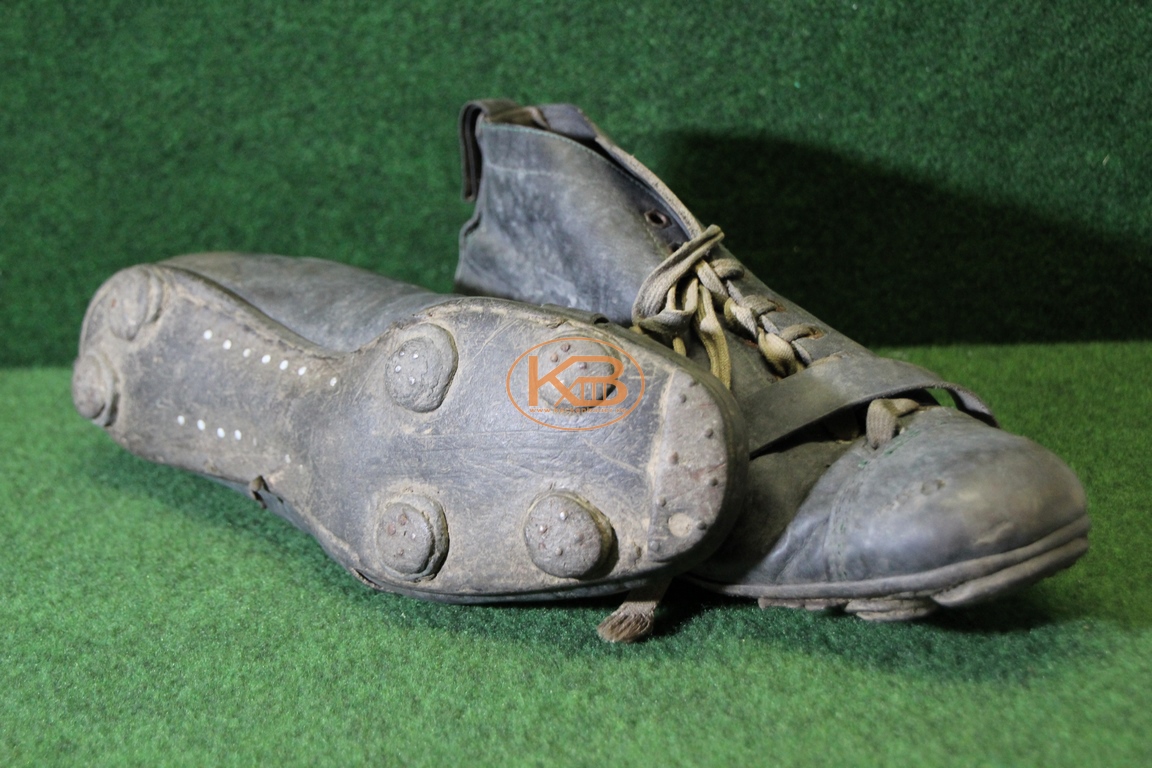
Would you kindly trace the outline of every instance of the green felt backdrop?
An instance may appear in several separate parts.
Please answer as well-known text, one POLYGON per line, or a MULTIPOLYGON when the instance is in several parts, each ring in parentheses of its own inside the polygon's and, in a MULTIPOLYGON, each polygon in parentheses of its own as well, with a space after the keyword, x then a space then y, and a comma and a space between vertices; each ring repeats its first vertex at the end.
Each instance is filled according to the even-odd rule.
POLYGON ((1145 3, 605 2, 73 2, 4 1, 0 13, 0 550, 0 763, 528 765, 828 764, 1103 765, 1152 763, 1152 527, 1148 499, 1152 265, 1152 12, 1145 3), (573 101, 655 171, 771 285, 857 339, 932 368, 985 394, 1009 427, 1058 451, 1085 480, 1095 526, 1090 553, 1072 570, 994 605, 897 626, 774 610, 678 587, 657 638, 636 647, 606 647, 592 631, 612 601, 512 608, 442 606, 367 592, 290 526, 206 481, 132 458, 71 411, 67 384, 80 321, 89 296, 117 268, 182 252, 229 249, 317 256, 345 261, 440 290, 450 290, 458 228, 469 212, 459 199, 455 115, 464 100, 497 95, 530 102, 573 101))

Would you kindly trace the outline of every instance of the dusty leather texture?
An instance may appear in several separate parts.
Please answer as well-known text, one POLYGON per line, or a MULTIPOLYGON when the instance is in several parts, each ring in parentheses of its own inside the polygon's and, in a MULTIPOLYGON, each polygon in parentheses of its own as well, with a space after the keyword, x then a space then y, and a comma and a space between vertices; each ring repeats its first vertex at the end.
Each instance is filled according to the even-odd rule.
MULTIPOLYGON (((572 307, 602 313, 615 322, 630 325, 634 298, 647 275, 677 246, 703 229, 668 191, 662 198, 655 188, 583 143, 533 127, 480 121, 476 128, 477 154, 484 158, 475 214, 461 231, 461 255, 455 281, 460 292, 572 307), (654 225, 649 213, 661 213, 667 225, 654 225)), ((801 396, 790 398, 787 408, 772 409, 770 391, 776 380, 753 352, 735 356, 732 388, 750 425, 749 440, 756 451, 778 438, 780 413, 786 411, 797 426, 812 423, 839 409, 897 392, 933 386, 963 390, 974 412, 991 421, 991 411, 963 387, 948 385, 938 376, 918 368, 920 380, 908 386, 892 376, 891 369, 897 365, 910 372, 915 366, 895 361, 878 362, 883 375, 867 377, 863 366, 855 366, 857 382, 868 383, 831 408, 817 387, 804 387, 801 396)), ((821 337, 796 341, 811 362, 830 357, 880 359, 747 274, 739 281, 746 292, 768 297, 785 308, 773 314, 777 326, 816 325, 822 332, 821 337)), ((730 338, 730 348, 744 347, 737 337, 730 338)), ((732 256, 720 245, 722 256, 732 256)))
MULTIPOLYGON (((803 369, 783 379, 770 371, 754 345, 725 330, 732 357, 732 390, 747 426, 752 455, 747 494, 736 533, 720 552, 692 573, 710 588, 742 594, 772 596, 782 584, 809 584, 835 596, 837 586, 874 579, 883 597, 889 576, 907 576, 914 588, 917 575, 984 558, 991 551, 1034 557, 1026 546, 1078 520, 1080 539, 1087 530, 1083 489, 1065 464, 1038 444, 998 431, 990 409, 972 392, 912 364, 880 358, 778 294, 746 270, 735 282, 739 293, 767 298, 777 308, 765 315, 776 328, 807 327, 813 332, 791 343, 803 369), (894 444, 877 451, 861 436, 865 407, 873 400, 908 397, 925 407, 899 418, 894 444), (959 411, 936 406, 927 389, 947 389, 959 411), (915 445, 916 462, 904 460, 913 451, 892 449, 915 445), (933 489, 918 496, 912 487, 933 489)), ((635 300, 648 275, 682 244, 704 232, 704 227, 654 174, 620 149, 573 105, 544 105, 516 110, 505 103, 474 102, 465 108, 461 142, 466 151, 465 192, 477 205, 461 232, 457 287, 461 292, 556 304, 603 313, 616 322, 630 324, 635 300)), ((712 250, 715 259, 733 258, 721 244, 712 250)), ((692 359, 705 360, 699 344, 687 350, 692 359)), ((1060 561, 1068 565, 1082 550, 1060 561)))
POLYGON ((939 551, 947 551, 956 563, 1019 549, 1082 518, 1085 499, 1073 474, 1057 457, 1029 440, 998 430, 992 430, 970 417, 948 408, 927 408, 907 416, 903 431, 877 452, 858 442, 817 477, 779 541, 756 541, 738 527, 722 550, 695 573, 715 582, 751 582, 776 585, 858 582, 929 571, 941 566, 939 551), (1011 517, 1004 514, 1005 508, 1016 511, 1011 517))
MULTIPOLYGON (((585 312, 528 306, 502 300, 437 295, 344 265, 309 259, 219 253, 191 255, 118 272, 95 294, 86 316, 73 381, 75 407, 128 450, 146 459, 200 473, 243 493, 315 537, 329 555, 371 587, 433 600, 468 602, 547 599, 619 592, 682 572, 716 549, 734 522, 749 450, 734 401, 715 378, 654 343, 585 312), (520 360, 536 348, 544 366, 581 362, 565 371, 635 363, 637 371, 616 379, 614 393, 632 388, 632 410, 618 420, 597 427, 594 407, 558 412, 550 425, 532 420, 509 395, 520 360)), ((544 371, 540 397, 548 399, 575 380, 544 371)))

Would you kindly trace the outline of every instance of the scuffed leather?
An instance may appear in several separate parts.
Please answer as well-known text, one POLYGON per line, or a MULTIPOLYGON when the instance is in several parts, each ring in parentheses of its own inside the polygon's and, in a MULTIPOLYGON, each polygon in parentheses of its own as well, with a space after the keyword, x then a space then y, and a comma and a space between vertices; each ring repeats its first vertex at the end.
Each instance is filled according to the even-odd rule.
MULTIPOLYGON (((650 271, 692 233, 677 225, 679 200, 674 205, 631 172, 616 165, 595 149, 538 128, 481 121, 476 128, 477 155, 483 158, 475 215, 461 233, 461 257, 456 275, 457 287, 462 293, 497 296, 601 312, 616 323, 629 325, 635 296, 650 271), (646 216, 655 210, 667 218, 669 225, 656 228, 646 216)), ((966 394, 963 406, 991 420, 991 411, 963 387, 945 384, 939 376, 922 370, 918 380, 905 384, 891 374, 894 366, 913 366, 879 358, 746 274, 738 283, 743 291, 767 296, 786 308, 771 315, 778 327, 800 324, 819 326, 822 336, 796 342, 813 362, 830 357, 876 360, 881 375, 869 377, 857 372, 856 382, 869 381, 832 409, 819 387, 789 388, 790 429, 780 430, 778 409, 773 407, 775 377, 766 371, 757 352, 733 333, 727 332, 734 359, 732 389, 744 409, 754 453, 762 451, 775 440, 846 407, 908 391, 941 385, 966 394)), ((551 105, 539 108, 546 115, 559 111, 551 105)))
MULTIPOLYGON (((859 440, 820 473, 820 466, 795 455, 788 461, 768 459, 763 466, 794 474, 798 465, 805 470, 771 485, 791 489, 779 506, 796 503, 800 486, 815 480, 782 536, 772 542, 745 529, 741 522, 720 551, 694 574, 713 581, 788 585, 863 581, 928 571, 951 562, 962 562, 1021 548, 1083 516, 1085 497, 1080 483, 1061 460, 1032 441, 995 429, 952 409, 930 408, 905 417, 903 431, 888 444, 873 450, 859 440)), ((806 452, 820 452, 820 443, 804 443, 806 452)), ((826 461, 833 458, 828 446, 820 456, 826 461)))
POLYGON ((445 301, 444 296, 350 266, 319 259, 250 254, 200 253, 180 256, 161 262, 194 272, 217 283, 294 332, 327 349, 348 353, 375 339, 391 326, 423 309, 445 301))
MULTIPOLYGON (((880 358, 773 291, 748 271, 735 283, 740 293, 764 295, 782 308, 767 316, 780 328, 798 324, 815 326, 819 333, 793 343, 809 368, 782 380, 771 374, 753 345, 728 331, 732 360, 732 390, 747 422, 753 454, 744 511, 730 540, 694 575, 755 590, 809 579, 823 585, 937 568, 1043 537, 1084 512, 1083 489, 1061 460, 1032 442, 989 428, 996 423, 989 408, 968 390, 916 366, 880 358), (878 455, 871 455, 864 439, 836 440, 824 420, 855 421, 855 410, 876 398, 909 397, 930 405, 929 387, 948 389, 962 412, 931 407, 900 419, 901 434, 878 455), (927 497, 909 493, 906 483, 933 483, 940 480, 948 490, 927 497), (915 453, 916 462, 900 463, 915 453)), ((462 140, 471 150, 474 215, 461 231, 457 287, 462 291, 600 311, 616 322, 630 325, 632 305, 645 277, 677 247, 703 231, 701 224, 654 174, 618 147, 573 105, 534 106, 532 123, 504 124, 497 115, 476 119, 462 140)), ((689 356, 706 364, 705 351, 697 344, 689 356)), ((732 255, 719 245, 718 259, 732 255)))

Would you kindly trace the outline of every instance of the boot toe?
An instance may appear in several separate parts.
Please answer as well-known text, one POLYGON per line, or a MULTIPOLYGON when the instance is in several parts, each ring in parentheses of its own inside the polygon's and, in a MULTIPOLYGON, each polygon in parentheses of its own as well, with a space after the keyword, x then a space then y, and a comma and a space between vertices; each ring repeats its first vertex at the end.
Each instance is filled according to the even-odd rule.
MULTIPOLYGON (((980 591, 979 599, 1033 581, 1070 564, 1084 552, 1088 526, 1084 490, 1072 471, 1055 455, 1030 440, 998 430, 949 408, 927 408, 905 417, 903 430, 891 441, 873 450, 861 438, 824 471, 779 537, 759 537, 745 529, 739 546, 728 547, 695 573, 701 583, 723 592, 761 597, 761 603, 818 607, 902 596, 927 604, 935 596, 976 580, 995 580, 980 591)), ((774 516, 744 514, 738 529, 758 520, 771 520, 774 516)))
POLYGON ((877 450, 860 444, 839 460, 806 502, 828 509, 825 533, 811 553, 823 552, 827 578, 838 581, 857 581, 921 574, 1026 548, 1084 517, 1086 504, 1083 488, 1071 470, 1057 456, 1030 440, 988 427, 957 412, 936 407, 913 417, 900 435, 877 450), (834 490, 827 488, 846 470, 853 476, 834 490))

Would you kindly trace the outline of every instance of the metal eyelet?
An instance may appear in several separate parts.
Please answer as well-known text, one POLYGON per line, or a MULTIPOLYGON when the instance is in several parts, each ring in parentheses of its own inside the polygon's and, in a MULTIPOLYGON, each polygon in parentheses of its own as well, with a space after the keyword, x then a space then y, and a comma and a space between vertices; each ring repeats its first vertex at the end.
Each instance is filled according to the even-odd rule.
POLYGON ((648 223, 657 228, 664 228, 670 225, 671 221, 669 217, 660 211, 654 209, 646 212, 644 215, 648 223))

